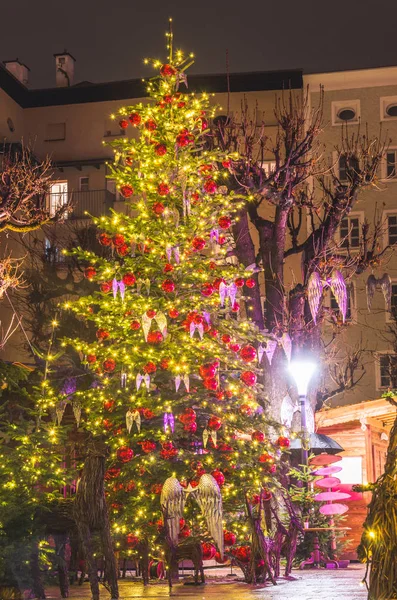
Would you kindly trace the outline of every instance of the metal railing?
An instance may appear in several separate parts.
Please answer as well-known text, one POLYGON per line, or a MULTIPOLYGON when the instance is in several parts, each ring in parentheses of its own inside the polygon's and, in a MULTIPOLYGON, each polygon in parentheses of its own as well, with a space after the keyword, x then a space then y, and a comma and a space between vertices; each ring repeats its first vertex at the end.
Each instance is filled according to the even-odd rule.
POLYGON ((51 213, 54 213, 57 208, 70 201, 73 210, 69 213, 69 219, 80 219, 89 218, 90 215, 96 217, 107 214, 110 208, 112 208, 116 199, 115 195, 105 189, 97 190, 49 193, 48 200, 51 213))

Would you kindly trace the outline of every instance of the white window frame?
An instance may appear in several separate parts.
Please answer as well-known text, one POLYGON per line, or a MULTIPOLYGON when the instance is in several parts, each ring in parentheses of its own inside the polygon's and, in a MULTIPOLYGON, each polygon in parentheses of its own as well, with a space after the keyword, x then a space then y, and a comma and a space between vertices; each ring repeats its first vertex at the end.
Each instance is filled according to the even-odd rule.
POLYGON ((348 249, 352 253, 359 251, 361 240, 362 226, 364 222, 365 215, 364 211, 352 211, 341 220, 343 220, 346 218, 350 220, 352 218, 357 218, 358 216, 359 222, 359 232, 360 236, 359 241, 359 246, 351 246, 347 248, 340 246, 339 245, 342 241, 340 230, 341 222, 338 228, 336 236, 337 236, 338 251, 342 252, 346 252, 348 249))
POLYGON ((79 177, 79 191, 84 192, 86 192, 90 190, 90 179, 88 175, 83 176, 79 177), (82 190, 82 180, 87 180, 88 187, 87 188, 87 189, 82 190))
POLYGON ((397 146, 391 146, 389 147, 388 147, 381 161, 381 179, 387 182, 388 183, 392 183, 397 182, 397 146), (393 177, 388 177, 387 174, 387 152, 390 151, 394 151, 395 153, 396 159, 395 163, 396 167, 396 175, 393 177))
POLYGON ((386 248, 389 244, 389 236, 388 217, 391 216, 396 216, 397 218, 397 209, 388 209, 383 211, 382 215, 382 219, 385 224, 384 230, 383 233, 383 248, 386 248))
POLYGON ((266 160, 262 161, 261 165, 266 174, 267 178, 272 172, 274 172, 276 168, 276 161, 274 160, 266 160))
MULTIPOLYGON (((351 312, 350 318, 347 317, 345 322, 351 324, 357 324, 357 311, 356 290, 356 286, 355 282, 351 281, 352 282, 347 282, 346 287, 348 288, 348 292, 350 297, 350 314, 351 312)), ((331 290, 329 287, 327 294, 327 307, 332 310, 335 310, 331 305, 331 290)))
MULTIPOLYGON (((47 197, 48 207, 49 213, 50 211, 50 216, 53 216, 59 207, 65 205, 68 201, 69 196, 68 183, 67 179, 62 181, 55 181, 51 184, 50 191, 47 197), (63 189, 58 192, 51 191, 58 186, 63 186, 63 189), (59 202, 56 201, 57 197, 58 197, 59 202)), ((67 214, 65 214, 65 218, 67 218, 67 214)))
POLYGON ((346 100, 331 101, 331 114, 332 126, 353 125, 359 124, 361 116, 361 107, 359 99, 351 99, 346 100), (343 121, 338 118, 338 113, 344 109, 350 109, 354 110, 356 115, 354 119, 349 121, 343 121))
POLYGON ((375 354, 375 379, 376 389, 379 390, 387 390, 389 386, 381 386, 380 360, 380 356, 385 355, 396 355, 396 353, 391 349, 392 350, 387 350, 377 351, 375 354))
POLYGON ((397 115, 395 116, 387 116, 386 111, 387 107, 391 104, 396 104, 397 106, 397 96, 388 96, 384 97, 380 97, 380 121, 388 121, 397 120, 397 115))
MULTIPOLYGON (((386 323, 394 323, 395 321, 392 317, 392 311, 393 310, 389 311, 385 300, 385 307, 386 323)), ((397 286, 397 278, 392 278, 392 286, 395 285, 397 286)))

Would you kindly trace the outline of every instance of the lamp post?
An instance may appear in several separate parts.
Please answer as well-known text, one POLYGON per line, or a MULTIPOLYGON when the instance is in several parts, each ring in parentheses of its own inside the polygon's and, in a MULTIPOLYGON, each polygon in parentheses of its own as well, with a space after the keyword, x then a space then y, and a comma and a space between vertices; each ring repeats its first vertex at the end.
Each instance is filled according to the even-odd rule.
POLYGON ((298 391, 301 415, 301 429, 303 434, 301 460, 303 465, 308 465, 308 455, 309 443, 306 416, 306 396, 309 382, 316 369, 316 365, 313 361, 299 359, 291 361, 288 369, 296 384, 298 391))

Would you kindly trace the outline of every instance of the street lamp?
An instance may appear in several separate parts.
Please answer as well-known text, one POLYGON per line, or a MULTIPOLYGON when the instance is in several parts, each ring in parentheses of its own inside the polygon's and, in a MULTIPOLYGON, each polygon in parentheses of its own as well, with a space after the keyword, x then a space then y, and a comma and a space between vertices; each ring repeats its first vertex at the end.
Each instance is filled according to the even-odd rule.
POLYGON ((302 465, 308 465, 308 449, 309 443, 306 416, 306 398, 308 386, 312 376, 316 369, 316 364, 312 361, 299 359, 291 361, 288 369, 296 384, 298 390, 301 415, 301 427, 303 436, 302 445, 302 465))

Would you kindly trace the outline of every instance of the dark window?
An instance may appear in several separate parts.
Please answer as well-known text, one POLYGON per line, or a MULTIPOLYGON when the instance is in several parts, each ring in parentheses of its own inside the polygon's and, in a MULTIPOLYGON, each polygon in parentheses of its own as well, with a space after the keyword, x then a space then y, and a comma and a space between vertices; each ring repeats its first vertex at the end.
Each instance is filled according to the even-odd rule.
POLYGON ((397 215, 391 215, 387 217, 388 223, 388 243, 389 245, 396 244, 397 242, 397 215))
MULTIPOLYGON (((352 319, 352 299, 353 289, 351 286, 347 286, 347 307, 345 320, 347 321, 352 319)), ((331 291, 330 307, 340 316, 340 312, 338 304, 335 297, 331 291)))
POLYGON ((397 355, 380 354, 379 357, 380 386, 380 387, 385 388, 396 387, 396 379, 397 355))
POLYGON ((341 220, 340 230, 341 246, 344 248, 350 247, 357 248, 360 243, 360 223, 358 217, 347 217, 341 220))
POLYGON ((397 284, 392 284, 392 288, 391 305, 391 315, 395 320, 397 316, 397 284))
POLYGON ((347 164, 346 155, 341 154, 339 158, 338 168, 339 170, 339 179, 342 183, 343 182, 347 181, 347 164))
POLYGON ((394 117, 396 117, 397 115, 397 104, 392 104, 388 106, 387 105, 386 112, 387 116, 394 117))
POLYGON ((386 173, 387 177, 394 178, 396 177, 396 152, 397 151, 393 150, 392 151, 388 151, 386 154, 386 173))
POLYGON ((337 117, 341 120, 346 121, 350 121, 355 119, 356 115, 356 113, 354 109, 350 108, 344 108, 340 110, 339 110, 337 114, 337 117))

